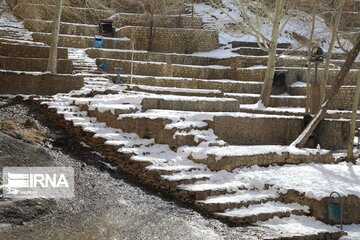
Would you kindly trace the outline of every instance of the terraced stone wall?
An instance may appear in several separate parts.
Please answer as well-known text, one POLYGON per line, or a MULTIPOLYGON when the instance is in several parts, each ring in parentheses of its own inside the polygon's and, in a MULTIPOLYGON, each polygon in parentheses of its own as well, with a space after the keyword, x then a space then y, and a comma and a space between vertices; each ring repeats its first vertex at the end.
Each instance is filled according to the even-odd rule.
MULTIPOLYGON (((189 65, 168 64, 163 62, 149 62, 135 61, 133 70, 135 75, 156 76, 180 77, 187 78, 210 79, 229 79, 243 81, 262 81, 264 78, 266 69, 240 69, 221 68, 215 68, 203 66, 189 65)), ((122 67, 122 73, 126 74, 130 74, 131 70, 131 61, 127 60, 114 60, 106 59, 108 66, 107 72, 115 73, 115 67, 122 67)), ((101 63, 102 59, 97 59, 97 66, 101 63)))
MULTIPOLYGON (((49 48, 50 47, 46 46, 26 45, 20 44, 0 43, 0 56, 16 57, 33 58, 48 58, 49 52, 49 48)), ((58 48, 58 58, 61 59, 67 59, 68 57, 68 50, 65 48, 58 48)))
MULTIPOLYGON (((189 53, 209 51, 219 48, 218 37, 217 33, 213 31, 209 31, 193 29, 175 29, 159 28, 155 28, 153 40, 152 51, 157 52, 182 53, 189 54, 189 53)), ((127 37, 135 42, 135 49, 140 50, 148 50, 149 28, 143 27, 124 27, 120 28, 116 34, 119 37, 127 37)))
MULTIPOLYGON (((0 69, 3 69, 15 71, 28 71, 43 72, 47 71, 48 59, 44 58, 29 58, 7 57, 9 56, 5 57, 0 56, 0 69)), ((57 68, 57 72, 63 74, 71 74, 73 70, 73 64, 71 60, 58 59, 58 63, 57 68)))
MULTIPOLYGON (((189 55, 181 54, 167 54, 151 52, 143 51, 134 52, 134 61, 146 61, 163 62, 171 64, 199 65, 204 65, 202 66, 211 65, 222 65, 226 66, 227 62, 221 59, 204 57, 193 56, 189 55)), ((94 58, 119 59, 127 60, 131 60, 132 55, 131 51, 104 51, 101 49, 97 49, 93 48, 86 51, 89 57, 94 58)))
MULTIPOLYGON (((81 37, 66 35, 60 35, 59 40, 59 46, 64 47, 80 48, 84 48, 93 47, 94 45, 94 41, 93 37, 81 37)), ((111 38, 104 38, 103 43, 103 48, 120 49, 130 49, 130 43, 128 40, 111 38)), ((34 40, 35 41, 42 42, 48 45, 52 44, 51 43, 51 34, 46 34, 33 32, 32 36, 34 40)))
POLYGON ((59 93, 64 93, 69 92, 73 90, 79 89, 84 86, 84 82, 83 78, 79 76, 67 75, 62 75, 42 74, 36 75, 20 73, 8 72, 0 71, 0 94, 25 94, 48 95, 53 95, 59 93))
MULTIPOLYGON (((105 10, 101 10, 81 8, 75 8, 63 7, 62 11, 61 20, 63 22, 79 23, 88 24, 98 24, 99 20, 104 19, 111 17, 114 13, 113 11, 105 10)), ((53 21, 54 17, 55 6, 51 5, 41 4, 30 4, 25 1, 23 1, 14 9, 14 13, 18 18, 23 19, 29 18, 32 19, 39 19, 53 21)))
MULTIPOLYGON (((303 128, 303 122, 302 118, 276 117, 254 117, 256 118, 246 117, 218 116, 220 117, 214 117, 214 121, 209 123, 209 127, 213 129, 216 135, 225 141, 232 145, 288 145, 292 143, 301 132, 303 128)), ((316 147, 317 143, 318 143, 324 148, 333 150, 346 148, 349 126, 349 121, 322 121, 316 131, 316 137, 317 141, 309 141, 309 147, 316 147)))
MULTIPOLYGON (((97 34, 99 34, 99 27, 97 26, 89 25, 67 24, 62 23, 60 29, 60 34, 74 35, 85 36, 93 36, 97 34)), ((29 19, 25 19, 23 23, 26 28, 30 31, 35 32, 52 33, 52 22, 50 21, 40 21, 29 19)))
MULTIPOLYGON (((156 27, 173 28, 189 28, 202 29, 202 19, 198 17, 178 16, 171 16, 155 15, 154 19, 154 23, 156 27)), ((115 27, 136 26, 149 26, 150 20, 149 15, 143 14, 130 14, 120 13, 113 17, 112 16, 113 21, 115 27)))
MULTIPOLYGON (((330 198, 325 198, 319 201, 318 200, 305 197, 304 194, 300 194, 293 190, 289 190, 287 193, 281 196, 281 200, 284 202, 290 203, 294 201, 298 202, 298 203, 306 205, 310 207, 311 215, 317 219, 326 223, 330 223, 328 216, 328 206, 330 198)), ((338 202, 343 201, 343 224, 356 224, 360 223, 360 198, 353 195, 344 196, 340 199, 332 199, 332 202, 338 202)), ((334 224, 334 222, 331 223, 334 224)))

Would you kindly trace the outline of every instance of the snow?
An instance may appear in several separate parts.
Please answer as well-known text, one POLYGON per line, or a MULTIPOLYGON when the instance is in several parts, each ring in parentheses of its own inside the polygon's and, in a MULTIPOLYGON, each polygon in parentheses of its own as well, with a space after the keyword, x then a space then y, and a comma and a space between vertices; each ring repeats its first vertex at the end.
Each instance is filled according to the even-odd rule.
MULTIPOLYGON (((227 45, 231 42, 234 41, 257 42, 256 37, 252 35, 243 33, 239 30, 229 28, 228 26, 234 24, 234 21, 242 25, 243 20, 236 2, 236 0, 224 0, 222 1, 224 9, 213 7, 204 3, 194 5, 195 15, 202 18, 206 29, 219 31, 219 40, 221 44, 227 45), (231 11, 226 10, 231 8, 231 11)), ((292 33, 295 32, 301 36, 308 37, 311 31, 311 22, 312 18, 311 14, 297 10, 292 10, 289 17, 283 18, 281 22, 282 26, 287 19, 288 21, 279 37, 278 42, 283 43, 290 43, 295 48, 301 49, 302 44, 292 37, 292 33)), ((328 49, 330 38, 330 30, 323 19, 317 15, 315 25, 315 42, 326 51, 328 49)), ((266 38, 271 39, 272 27, 269 21, 257 27, 266 38)), ((350 41, 340 38, 340 42, 344 44, 347 49, 351 49, 352 45, 350 41)), ((246 8, 247 14, 249 17, 254 18, 254 14, 246 8)), ((340 48, 335 47, 334 52, 343 52, 340 48)))
POLYGON ((202 159, 207 158, 208 155, 215 155, 217 160, 221 160, 223 157, 236 156, 252 156, 256 155, 265 154, 275 153, 280 155, 284 153, 290 153, 296 155, 304 155, 304 156, 320 154, 326 154, 330 152, 326 150, 320 150, 320 151, 313 149, 305 149, 307 148, 300 149, 292 147, 287 146, 271 145, 254 145, 252 146, 238 146, 216 147, 212 147, 198 148, 200 147, 193 148, 189 147, 186 151, 190 151, 193 158, 196 159, 202 159))
POLYGON ((360 175, 360 166, 349 163, 331 164, 316 164, 312 163, 309 164, 277 166, 264 168, 260 167, 254 167, 234 170, 237 172, 236 180, 241 182, 250 186, 253 179, 272 186, 279 189, 286 191, 291 189, 305 194, 306 197, 318 200, 329 197, 330 193, 334 191, 339 192, 341 196, 347 196, 352 195, 360 197, 360 187, 359 183, 360 175))
POLYGON ((285 218, 273 217, 275 218, 262 222, 257 222, 255 225, 272 229, 279 233, 283 238, 290 237, 309 235, 316 235, 320 233, 327 233, 325 232, 332 233, 338 232, 341 230, 337 228, 329 225, 327 225, 317 220, 313 217, 301 216, 292 215, 292 216, 285 218))
POLYGON ((8 12, 4 12, 0 17, 0 29, 1 35, 5 35, 5 31, 7 35, 10 34, 9 38, 13 38, 26 41, 32 41, 32 33, 27 30, 24 26, 23 23, 16 19, 12 14, 8 12))
POLYGON ((228 47, 230 46, 226 46, 215 50, 206 52, 196 52, 191 55, 193 56, 202 57, 217 58, 221 59, 234 57, 239 56, 240 56, 239 54, 232 52, 235 50, 228 47))
POLYGON ((343 230, 349 235, 341 237, 340 240, 359 240, 360 238, 360 225, 353 224, 351 225, 343 225, 343 230))
POLYGON ((243 190, 233 194, 229 194, 212 197, 209 197, 204 200, 200 200, 199 202, 206 204, 220 204, 231 203, 252 202, 270 199, 274 199, 278 197, 278 193, 274 190, 254 191, 243 190))
POLYGON ((265 203, 251 205, 248 207, 237 208, 229 210, 227 210, 223 213, 218 213, 216 214, 222 216, 235 217, 239 217, 239 218, 262 214, 269 214, 281 212, 291 212, 295 210, 301 210, 307 213, 309 213, 309 208, 308 206, 304 206, 296 203, 287 204, 279 202, 267 202, 265 203))

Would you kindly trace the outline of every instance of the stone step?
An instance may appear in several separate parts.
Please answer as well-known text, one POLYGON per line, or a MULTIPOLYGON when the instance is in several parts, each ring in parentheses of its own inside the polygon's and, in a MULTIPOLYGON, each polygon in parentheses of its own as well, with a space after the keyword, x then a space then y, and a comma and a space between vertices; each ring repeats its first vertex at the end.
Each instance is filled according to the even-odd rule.
MULTIPOLYGON (((132 84, 151 86, 164 87, 182 88, 199 89, 203 89, 218 90, 223 92, 234 93, 260 93, 263 83, 261 82, 238 81, 227 79, 196 79, 192 78, 170 77, 139 76, 138 75, 132 77, 132 84)), ((130 75, 121 75, 121 79, 125 84, 130 84, 131 80, 130 75)), ((113 80, 115 77, 113 75, 113 80)))
POLYGON ((275 217, 266 221, 256 222, 255 225, 257 226, 264 227, 277 233, 276 236, 272 235, 265 239, 281 240, 285 239, 294 240, 319 240, 338 239, 347 234, 336 227, 328 225, 316 220, 314 217, 292 215, 289 217, 281 218, 275 217))
MULTIPOLYGON (((305 106, 306 97, 304 96, 298 96, 278 95, 271 95, 270 97, 270 101, 268 107, 282 107, 280 106, 295 108, 304 108, 305 106)), ((260 94, 256 94, 234 93, 224 93, 224 96, 227 97, 234 98, 238 100, 240 104, 254 104, 258 102, 260 97, 260 94)))
POLYGON ((303 215, 309 213, 309 207, 295 203, 286 204, 281 202, 277 202, 273 201, 274 202, 267 202, 248 206, 248 207, 237 208, 215 213, 215 217, 216 216, 223 220, 228 221, 232 224, 236 225, 243 224, 247 224, 254 223, 260 221, 265 221, 275 217, 283 218, 288 217, 293 214, 296 215, 303 215))
POLYGON ((203 211, 214 213, 215 212, 222 212, 228 209, 232 209, 236 208, 247 207, 250 205, 260 204, 268 201, 277 199, 278 195, 275 191, 271 190, 256 191, 254 190, 242 190, 232 194, 221 195, 213 197, 209 197, 203 200, 196 201, 195 206, 203 211))
POLYGON ((127 85, 127 90, 130 91, 138 91, 157 94, 166 95, 171 95, 190 96, 211 97, 224 97, 224 95, 221 91, 217 90, 203 89, 196 89, 182 88, 160 87, 153 86, 139 85, 133 85, 129 84, 131 85, 127 85))
MULTIPOLYGON (((110 127, 122 129, 125 132, 134 133, 138 134, 141 138, 149 139, 153 138, 157 144, 166 144, 173 148, 177 148, 181 146, 195 146, 204 141, 210 141, 212 144, 217 146, 226 145, 226 143, 219 140, 217 138, 212 131, 207 131, 207 124, 202 121, 194 119, 190 116, 190 120, 187 120, 187 115, 192 113, 190 112, 182 112, 158 110, 149 111, 145 113, 122 114, 125 109, 121 109, 129 105, 115 104, 99 104, 93 103, 89 106, 81 104, 81 109, 86 110, 88 109, 88 115, 97 118, 99 121, 104 122, 110 127)), ((134 108, 130 109, 135 112, 134 108)))
MULTIPOLYGON (((86 48, 93 47, 94 45, 94 37, 85 36, 65 35, 61 34, 59 37, 59 46, 61 47, 78 48, 86 48)), ((124 38, 105 38, 107 37, 103 38, 103 47, 105 48, 116 49, 130 49, 130 45, 131 45, 129 40, 124 38)), ((51 44, 51 34, 49 33, 45 33, 33 32, 32 36, 35 42, 36 41, 41 42, 46 44, 49 45, 51 44)))
POLYGON ((208 168, 214 171, 226 170, 231 171, 237 168, 251 167, 255 165, 262 166, 292 164, 309 163, 313 162, 324 163, 333 163, 334 161, 331 152, 323 150, 320 154, 316 149, 292 149, 286 146, 256 145, 254 146, 236 146, 214 147, 209 147, 201 149, 194 147, 191 152, 194 152, 188 157, 195 162, 206 164, 208 168))

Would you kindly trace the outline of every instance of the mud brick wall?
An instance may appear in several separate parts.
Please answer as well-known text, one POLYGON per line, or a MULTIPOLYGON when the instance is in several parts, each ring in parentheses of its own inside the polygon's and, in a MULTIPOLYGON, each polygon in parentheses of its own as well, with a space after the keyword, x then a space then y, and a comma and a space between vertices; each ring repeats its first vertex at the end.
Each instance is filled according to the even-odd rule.
MULTIPOLYGON (((173 28, 187 28, 202 29, 202 19, 198 17, 180 16, 172 16, 154 15, 154 23, 156 27, 173 28)), ((128 26, 143 26, 148 27, 150 22, 150 16, 145 14, 130 14, 120 13, 113 17, 112 18, 114 26, 118 28, 128 26)))
MULTIPOLYGON (((91 26, 93 25, 80 25, 76 24, 62 23, 60 29, 60 34, 72 35, 87 36, 93 36, 97 34, 99 34, 99 28, 97 25, 91 26)), ((50 21, 42 21, 29 19, 25 19, 23 23, 26 28, 30 31, 35 32, 52 33, 52 22, 50 21)))
MULTIPOLYGON (((218 37, 217 33, 213 31, 209 31, 194 29, 178 29, 156 28, 154 33, 152 51, 157 52, 182 53, 187 54, 197 52, 210 51, 216 49, 220 46, 218 42, 218 37)), ((127 37, 135 42, 135 49, 140 50, 148 50, 148 44, 149 28, 145 27, 123 27, 118 30, 116 34, 119 37, 127 37)))
MULTIPOLYGON (((24 58, 10 57, 6 57, 0 56, 0 69, 3 69, 15 71, 28 71, 43 72, 47 71, 48 59, 34 58, 24 58)), ((73 70, 73 64, 71 60, 67 60, 59 59, 58 61, 57 68, 57 72, 62 74, 66 73, 67 74, 71 74, 73 70)))
MULTIPOLYGON (((213 122, 209 122, 209 128, 212 128, 217 136, 232 145, 288 145, 294 141, 302 131, 303 127, 303 123, 302 118, 290 118, 286 117, 270 118, 260 118, 222 116, 218 117, 215 117, 213 122)), ((316 131, 318 135, 318 143, 324 148, 332 150, 342 149, 346 147, 350 123, 347 121, 322 121, 316 131)))
MULTIPOLYGON (((87 24, 98 24, 99 20, 108 18, 115 14, 113 11, 92 9, 80 8, 75 8, 63 7, 62 10, 61 21, 64 22, 78 23, 87 24)), ((55 6, 46 4, 30 4, 25 1, 23 1, 14 9, 14 13, 18 18, 23 19, 29 18, 32 19, 39 19, 53 21, 54 17, 55 6)))
MULTIPOLYGON (((85 48, 92 47, 94 46, 94 41, 93 37, 80 37, 76 36, 60 35, 59 40, 59 46, 62 47, 85 48)), ((105 48, 118 49, 129 49, 131 44, 130 45, 130 41, 122 39, 104 38, 103 43, 103 47, 105 48)), ((50 45, 51 41, 51 34, 37 33, 33 33, 32 36, 35 42, 36 41, 42 42, 48 45, 50 45)))
MULTIPOLYGON (((0 56, 16 57, 31 58, 48 58, 49 54, 49 47, 47 46, 25 45, 21 44, 1 43, 0 44, 0 56)), ((58 48, 58 59, 68 59, 68 50, 65 48, 58 48)))
POLYGON ((26 94, 49 95, 53 95, 59 93, 65 93, 82 88, 84 86, 84 82, 83 78, 79 76, 65 75, 55 75, 49 74, 31 75, 31 74, 8 72, 0 71, 0 94, 26 94))

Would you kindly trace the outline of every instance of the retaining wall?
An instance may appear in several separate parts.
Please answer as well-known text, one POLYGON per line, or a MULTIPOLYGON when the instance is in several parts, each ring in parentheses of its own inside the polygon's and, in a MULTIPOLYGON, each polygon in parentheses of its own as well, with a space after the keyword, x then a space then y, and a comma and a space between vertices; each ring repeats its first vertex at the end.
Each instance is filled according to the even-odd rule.
POLYGON ((48 95, 53 95, 59 93, 65 93, 82 88, 84 86, 84 82, 83 78, 79 76, 67 75, 40 74, 34 75, 23 73, 18 73, 6 71, 0 71, 0 94, 25 94, 48 95))
MULTIPOLYGON (((171 28, 185 28, 202 29, 202 20, 200 17, 182 16, 177 15, 169 16, 159 15, 155 15, 153 20, 156 27, 171 28)), ((132 14, 120 13, 112 17, 113 23, 115 27, 136 26, 143 26, 148 27, 150 24, 150 15, 146 14, 132 14)))
MULTIPOLYGON (((154 30, 152 50, 154 52, 184 53, 186 54, 190 53, 210 51, 216 49, 220 46, 218 42, 218 37, 217 32, 213 31, 209 31, 196 29, 187 29, 155 28, 154 30)), ((124 27, 117 30, 116 36, 121 37, 126 37, 130 39, 135 42, 135 49, 140 50, 148 50, 149 35, 150 31, 148 27, 124 27)))
MULTIPOLYGON (((64 22, 78 23, 89 24, 98 24, 100 19, 106 19, 112 16, 116 12, 105 10, 89 9, 85 8, 69 7, 64 6, 62 9, 61 21, 64 22)), ((27 19, 25 18, 34 19, 39 19, 53 21, 54 17, 55 6, 46 4, 31 4, 24 2, 20 2, 14 10, 14 15, 21 19, 27 19)))
MULTIPOLYGON (((26 71, 41 72, 45 72, 47 71, 48 59, 34 58, 26 58, 10 57, 6 57, 0 56, 0 69, 10 70, 15 71, 26 71)), ((73 64, 71 60, 68 60, 58 59, 57 66, 57 72, 61 74, 71 74, 73 71, 73 64)))
MULTIPOLYGON (((249 117, 223 116, 214 117, 214 121, 209 123, 209 128, 212 128, 217 136, 232 145, 289 145, 299 136, 303 129, 303 121, 301 117, 283 117, 279 116, 275 117, 261 117, 261 115, 256 115, 258 116, 253 118, 249 117)), ((317 136, 317 141, 313 142, 309 141, 309 147, 316 147, 318 142, 323 148, 333 150, 342 149, 346 148, 350 123, 349 121, 332 121, 322 121, 316 130, 317 136)))
MULTIPOLYGON (((59 40, 59 46, 63 47, 82 48, 86 48, 93 47, 94 45, 94 37, 64 35, 60 35, 59 40)), ((108 38, 104 38, 103 43, 103 47, 105 48, 116 49, 129 49, 130 47, 130 41, 124 39, 108 38)), ((42 42, 48 45, 50 45, 51 41, 51 34, 43 33, 33 33, 32 36, 35 42, 36 41, 42 42)))
MULTIPOLYGON (((4 42, 0 43, 0 56, 16 57, 29 58, 48 58, 49 54, 49 46, 27 45, 12 43, 2 43, 4 42)), ((68 59, 68 50, 65 48, 58 48, 58 59, 68 59)))
MULTIPOLYGON (((96 25, 90 25, 66 23, 61 23, 60 30, 60 34, 72 35, 87 36, 92 36, 99 34, 99 27, 96 25)), ((50 21, 37 20, 29 19, 25 19, 23 23, 24 23, 24 25, 29 31, 36 32, 48 33, 52 33, 52 22, 50 21)))

